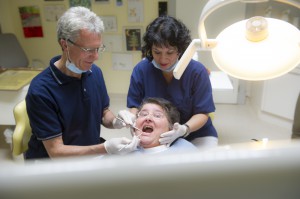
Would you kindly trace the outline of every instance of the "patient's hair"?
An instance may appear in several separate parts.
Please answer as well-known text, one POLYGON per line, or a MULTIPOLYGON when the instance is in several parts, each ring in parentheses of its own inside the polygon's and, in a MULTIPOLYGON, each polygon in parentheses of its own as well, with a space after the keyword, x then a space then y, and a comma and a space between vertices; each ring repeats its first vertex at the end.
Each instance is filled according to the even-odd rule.
POLYGON ((145 104, 155 104, 160 106, 165 111, 167 119, 168 119, 170 126, 171 126, 175 123, 180 121, 180 114, 176 107, 169 101, 162 98, 148 97, 150 98, 145 98, 142 102, 138 109, 138 112, 142 109, 145 104))

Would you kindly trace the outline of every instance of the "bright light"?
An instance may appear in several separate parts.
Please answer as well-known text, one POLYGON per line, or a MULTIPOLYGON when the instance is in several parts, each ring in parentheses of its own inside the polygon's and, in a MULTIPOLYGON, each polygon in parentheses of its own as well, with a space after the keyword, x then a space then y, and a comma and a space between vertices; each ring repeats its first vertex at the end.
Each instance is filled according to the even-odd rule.
MULTIPOLYGON (((264 2, 264 0, 210 0, 204 7, 200 16, 198 30, 200 39, 194 39, 182 56, 173 72, 175 78, 179 80, 194 54, 196 50, 211 50, 213 59, 216 64, 221 70, 230 75, 239 79, 250 80, 265 80, 274 78, 285 74, 292 70, 300 64, 300 31, 294 26, 285 21, 271 18, 262 18, 258 21, 256 16, 253 21, 244 20, 236 23, 226 28, 218 35, 216 39, 211 39, 207 38, 204 22, 207 17, 214 11, 228 4, 240 1, 247 3, 255 3, 264 2)), ((279 2, 288 4, 296 7, 300 9, 300 3, 292 0, 273 0, 279 2)))
POLYGON ((300 31, 292 25, 284 21, 270 18, 266 18, 268 25, 268 34, 266 38, 261 41, 256 42, 250 41, 246 38, 246 26, 247 20, 240 21, 224 29, 217 37, 217 43, 216 47, 212 49, 212 57, 217 66, 223 71, 236 78, 248 80, 264 80, 274 78, 282 75, 290 71, 300 63, 300 31))

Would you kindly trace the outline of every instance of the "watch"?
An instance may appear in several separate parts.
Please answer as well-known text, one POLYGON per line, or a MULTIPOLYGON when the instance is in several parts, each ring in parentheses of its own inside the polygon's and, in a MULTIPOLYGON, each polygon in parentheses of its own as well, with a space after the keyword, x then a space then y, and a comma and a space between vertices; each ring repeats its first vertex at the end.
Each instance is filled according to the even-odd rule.
POLYGON ((184 138, 188 136, 190 133, 190 128, 188 124, 185 124, 183 125, 187 127, 185 134, 183 136, 184 138))

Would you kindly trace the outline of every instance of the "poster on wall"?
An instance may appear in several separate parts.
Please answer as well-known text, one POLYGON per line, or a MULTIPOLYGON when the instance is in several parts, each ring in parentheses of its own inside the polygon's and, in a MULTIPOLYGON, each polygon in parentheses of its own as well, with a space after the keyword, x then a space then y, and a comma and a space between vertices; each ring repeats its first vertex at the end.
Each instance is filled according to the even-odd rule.
POLYGON ((112 68, 115 70, 130 70, 130 72, 133 68, 133 55, 130 53, 112 53, 112 68))
POLYGON ((122 46, 123 42, 122 37, 122 35, 110 35, 106 34, 105 33, 104 38, 106 49, 105 51, 108 52, 119 52, 123 51, 122 46))
POLYGON ((23 30, 23 31, 25 38, 38 37, 43 37, 43 32, 41 23, 40 12, 38 6, 25 6, 23 7, 19 7, 19 11, 21 19, 23 30))
POLYGON ((70 7, 81 6, 91 9, 91 0, 70 0, 70 7))
POLYGON ((141 0, 128 0, 128 22, 143 22, 144 18, 143 13, 143 1, 141 0))
POLYGON ((116 6, 123 6, 123 0, 116 0, 116 6))
POLYGON ((103 21, 105 29, 105 32, 116 32, 117 30, 117 17, 115 16, 100 16, 100 17, 103 21))
POLYGON ((45 17, 46 21, 58 21, 58 20, 62 14, 66 11, 66 9, 64 5, 45 5, 44 7, 45 17))
POLYGON ((142 34, 141 32, 142 28, 140 27, 124 27, 123 29, 124 35, 124 39, 125 43, 126 51, 140 51, 141 49, 141 40, 142 34))
POLYGON ((109 0, 95 0, 95 3, 109 3, 109 0))

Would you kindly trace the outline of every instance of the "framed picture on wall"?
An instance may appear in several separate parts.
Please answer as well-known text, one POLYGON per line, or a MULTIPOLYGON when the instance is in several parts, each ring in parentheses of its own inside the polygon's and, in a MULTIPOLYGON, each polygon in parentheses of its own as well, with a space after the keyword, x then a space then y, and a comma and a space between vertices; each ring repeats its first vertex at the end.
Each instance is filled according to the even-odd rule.
POLYGON ((81 6, 91 9, 91 0, 69 0, 70 6, 70 7, 81 6))
POLYGON ((127 0, 128 2, 127 8, 128 10, 128 22, 139 23, 143 22, 144 20, 144 13, 143 9, 144 7, 143 0, 127 0))
POLYGON ((123 27, 123 31, 124 39, 125 44, 124 44, 126 52, 127 51, 141 51, 142 32, 142 27, 123 27))
POLYGON ((46 21, 58 21, 58 20, 63 14, 66 10, 65 5, 61 5, 57 4, 55 5, 45 5, 44 8, 45 17, 46 21))
POLYGON ((22 6, 24 7, 19 7, 19 13, 22 21, 23 31, 25 38, 38 37, 43 37, 43 31, 40 14, 40 10, 38 6, 22 6))
POLYGON ((110 0, 95 0, 95 3, 109 3, 110 0))
POLYGON ((117 30, 117 17, 115 16, 100 16, 100 17, 103 21, 105 29, 105 32, 116 32, 117 30))

